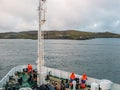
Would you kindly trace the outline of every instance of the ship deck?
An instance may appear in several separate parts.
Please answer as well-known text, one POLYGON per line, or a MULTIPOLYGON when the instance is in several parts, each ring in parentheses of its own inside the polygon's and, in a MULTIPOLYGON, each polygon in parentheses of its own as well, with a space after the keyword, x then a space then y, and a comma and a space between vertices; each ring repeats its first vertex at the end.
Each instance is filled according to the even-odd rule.
MULTIPOLYGON (((6 84, 5 86, 4 84, 4 90, 19 90, 21 88, 28 87, 32 89, 35 89, 37 86, 37 73, 35 70, 34 73, 29 73, 25 71, 21 72, 16 72, 14 76, 10 76, 9 79, 9 80, 6 84)), ((60 85, 61 80, 65 80, 64 81, 66 80, 64 78, 60 78, 50 75, 49 76, 49 80, 46 80, 47 83, 53 84, 53 82, 58 82, 60 85)), ((77 90, 91 90, 89 89, 91 88, 87 87, 83 89, 79 87, 78 88, 77 90)), ((71 87, 69 87, 68 90, 71 90, 71 87)))
MULTIPOLYGON (((59 78, 55 76, 50 76, 50 81, 49 81, 52 85, 52 82, 56 82, 61 83, 61 80, 64 80, 65 83, 65 79, 63 78, 59 78)), ((81 89, 80 84, 78 84, 78 89, 75 90, 90 90, 90 86, 86 86, 86 88, 82 88, 81 89)), ((69 86, 68 90, 74 90, 69 86)), ((70 82, 70 81, 69 80, 69 82, 70 82)))
MULTIPOLYGON (((27 68, 27 65, 18 65, 20 66, 13 67, 2 79, 1 81, 0 79, 0 90, 20 90, 18 89, 24 90, 26 89, 22 89, 21 88, 28 87, 27 90, 31 90, 37 85, 36 80, 35 78, 31 83, 29 80, 28 80, 30 76, 30 74, 26 72, 23 71, 24 68, 27 68), (17 71, 17 75, 16 73, 17 71), (20 79, 21 77, 22 79, 20 79), (22 82, 20 81, 22 80, 22 82)), ((68 72, 61 70, 56 69, 47 67, 43 67, 43 71, 45 72, 42 72, 46 75, 50 73, 50 80, 48 80, 48 82, 44 81, 47 83, 49 82, 51 83, 53 82, 51 81, 55 81, 59 82, 63 79, 66 80, 64 79, 69 79, 69 77, 71 73, 69 72, 68 72)), ((93 77, 88 77, 88 79, 86 83, 88 84, 86 85, 90 85, 89 86, 93 84, 94 82, 99 85, 97 88, 100 88, 100 84, 101 80, 100 79, 92 78, 93 77)), ((110 90, 120 90, 120 84, 112 83, 112 86, 110 82, 109 87, 110 88, 112 89, 110 90)), ((81 88, 77 89, 79 90, 90 90, 90 88, 88 87, 83 89, 81 88)), ((33 69, 35 70, 37 69, 35 64, 34 66, 33 64, 33 69)), ((77 77, 81 77, 81 75, 76 74, 77 77)), ((107 87, 108 89, 108 84, 107 87)), ((69 90, 71 89, 70 87, 69 90)), ((39 90, 38 88, 37 90, 39 90)), ((106 84, 105 85, 106 87, 106 84)))
POLYGON ((32 74, 25 72, 17 72, 16 71, 15 76, 9 76, 9 81, 5 83, 7 84, 4 86, 4 89, 7 90, 19 90, 20 88, 27 87, 33 88, 37 86, 37 80, 36 82, 35 77, 33 80, 32 75, 32 74))

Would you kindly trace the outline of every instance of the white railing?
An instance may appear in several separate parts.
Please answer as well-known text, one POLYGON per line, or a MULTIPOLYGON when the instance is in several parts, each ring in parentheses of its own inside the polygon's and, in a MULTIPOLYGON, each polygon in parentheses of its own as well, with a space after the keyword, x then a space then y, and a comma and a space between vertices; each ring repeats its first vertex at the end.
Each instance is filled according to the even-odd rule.
MULTIPOLYGON (((46 75, 49 71, 50 73, 50 74, 59 78, 69 79, 71 73, 69 72, 64 71, 60 70, 59 70, 52 68, 45 67, 46 75)), ((89 77, 88 76, 87 84, 90 85, 92 85, 90 84, 94 82, 98 83, 101 81, 98 79, 93 78, 89 77)), ((76 77, 80 78, 81 76, 82 75, 76 74, 76 77)))
MULTIPOLYGON (((47 75, 50 71, 50 74, 59 78, 69 79, 70 73, 71 72, 68 72, 56 69, 52 68, 44 67, 43 70, 44 70, 44 74, 47 75)), ((6 82, 9 80, 9 76, 15 75, 13 74, 17 71, 19 71, 20 72, 24 70, 22 69, 27 67, 27 65, 19 65, 21 66, 17 66, 11 69, 7 74, 0 82, 0 89, 2 89, 3 85, 7 83, 6 82)), ((88 76, 87 84, 90 85, 91 85, 91 83, 95 82, 99 84, 100 82, 100 80, 98 79, 93 78, 89 77, 88 76)), ((112 86, 112 89, 110 90, 120 90, 120 84, 115 84, 115 82, 112 86)), ((34 65, 33 64, 33 69, 36 69, 38 67, 34 65)), ((81 77, 81 75, 76 74, 77 77, 81 77)))
MULTIPOLYGON (((49 71, 50 73, 50 74, 59 78, 69 79, 70 75, 70 72, 68 72, 56 69, 52 68, 44 67, 44 73, 47 74, 48 74, 49 71)), ((99 79, 97 79, 89 77, 88 76, 87 85, 92 85, 90 84, 94 82, 99 84, 101 80, 99 79)), ((111 90, 120 90, 120 84, 113 83, 112 86, 111 90)), ((76 76, 80 78, 81 76, 82 75, 76 74, 76 76)))
MULTIPOLYGON (((0 90, 4 87, 2 86, 5 85, 8 80, 9 82, 9 76, 13 76, 15 72, 18 72, 16 71, 21 72, 24 70, 22 69, 27 67, 27 65, 19 65, 21 66, 17 66, 11 69, 4 77, 4 79, 3 77, 1 81, 0 82, 0 90)), ((35 68, 35 66, 32 67, 35 68)))

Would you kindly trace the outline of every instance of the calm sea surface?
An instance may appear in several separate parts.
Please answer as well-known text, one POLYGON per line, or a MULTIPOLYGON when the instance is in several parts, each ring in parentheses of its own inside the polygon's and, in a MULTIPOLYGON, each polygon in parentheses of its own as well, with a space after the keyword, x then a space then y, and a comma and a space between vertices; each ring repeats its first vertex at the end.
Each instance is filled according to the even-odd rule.
MULTIPOLYGON (((88 76, 100 79, 108 79, 112 81, 120 84, 120 39, 113 39, 111 38, 107 39, 103 38, 103 39, 82 40, 45 40, 45 65, 49 67, 56 68, 67 71, 74 72, 80 74, 81 74, 84 72, 86 72, 88 76)), ((34 65, 37 59, 37 40, 33 40, 15 39, 0 39, 0 80, 12 67, 23 64, 22 65, 30 63, 34 65)))

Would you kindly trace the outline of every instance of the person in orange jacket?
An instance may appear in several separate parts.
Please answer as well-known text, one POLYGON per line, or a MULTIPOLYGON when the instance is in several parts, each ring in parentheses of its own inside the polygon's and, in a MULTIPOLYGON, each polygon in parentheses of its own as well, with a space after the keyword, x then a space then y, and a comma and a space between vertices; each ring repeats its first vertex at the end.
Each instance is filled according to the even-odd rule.
POLYGON ((81 80, 82 83, 85 83, 87 79, 87 77, 86 73, 83 73, 81 80))
POLYGON ((75 73, 72 72, 70 76, 70 81, 73 82, 71 81, 75 80, 76 76, 75 77, 75 73))
POLYGON ((30 64, 28 64, 28 72, 31 72, 32 70, 32 65, 30 64))
POLYGON ((87 77, 86 73, 83 73, 81 80, 81 88, 85 88, 86 87, 86 83, 87 77))

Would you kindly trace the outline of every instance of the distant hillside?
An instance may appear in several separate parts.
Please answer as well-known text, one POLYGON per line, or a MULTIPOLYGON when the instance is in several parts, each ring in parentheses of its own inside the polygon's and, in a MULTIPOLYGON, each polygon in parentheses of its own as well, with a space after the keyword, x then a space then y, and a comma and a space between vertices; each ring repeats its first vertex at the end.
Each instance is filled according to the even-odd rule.
MULTIPOLYGON (((97 38, 120 38, 120 34, 116 34, 108 32, 98 33, 88 32, 78 31, 72 30, 69 30, 65 31, 44 31, 44 38, 47 39, 68 39, 79 40, 83 40, 97 38)), ((0 33, 0 39, 37 39, 37 31, 26 31, 22 32, 17 32, 19 33, 14 32, 0 33)))

